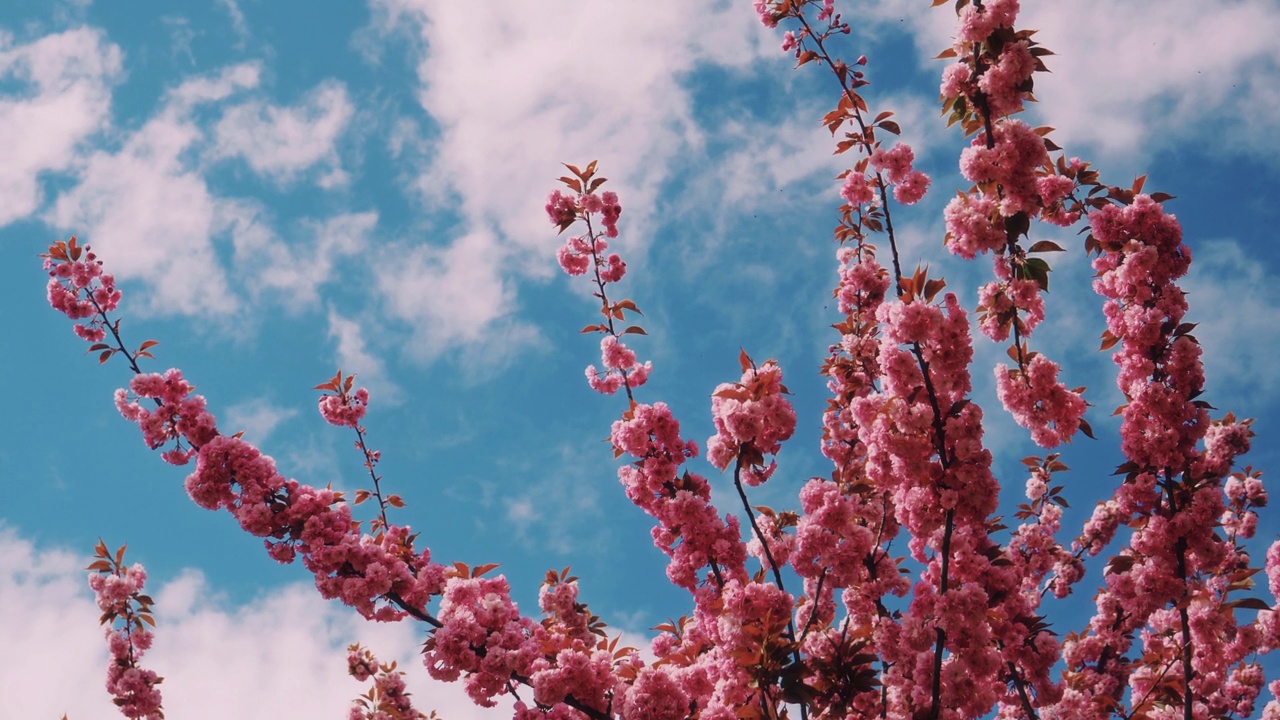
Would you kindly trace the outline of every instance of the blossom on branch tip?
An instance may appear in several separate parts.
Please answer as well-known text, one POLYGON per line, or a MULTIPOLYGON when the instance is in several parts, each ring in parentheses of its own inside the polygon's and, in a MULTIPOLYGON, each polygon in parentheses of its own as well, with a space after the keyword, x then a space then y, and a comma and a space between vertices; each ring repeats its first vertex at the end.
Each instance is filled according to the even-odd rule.
POLYGON ((749 367, 744 371, 740 383, 720 383, 712 397, 712 414, 717 433, 708 440, 708 460, 723 471, 734 458, 741 458, 748 473, 743 479, 750 485, 758 485, 767 480, 776 467, 776 463, 764 464, 764 456, 777 454, 783 441, 790 438, 794 431, 796 420, 794 409, 784 395, 787 391, 782 382, 782 371, 775 362, 769 361, 757 368, 749 367))

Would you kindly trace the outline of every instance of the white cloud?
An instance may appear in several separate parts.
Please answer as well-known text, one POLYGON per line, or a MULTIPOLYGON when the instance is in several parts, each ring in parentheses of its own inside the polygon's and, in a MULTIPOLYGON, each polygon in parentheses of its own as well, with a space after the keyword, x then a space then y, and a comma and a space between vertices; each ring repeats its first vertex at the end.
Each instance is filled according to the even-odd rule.
POLYGON ((1275 359, 1280 353, 1280 337, 1275 330, 1280 324, 1280 294, 1272 283, 1273 270, 1247 254, 1238 242, 1230 239, 1196 244, 1190 273, 1182 284, 1188 294, 1189 312, 1186 320, 1199 323, 1192 333, 1201 343, 1206 370, 1206 399, 1222 412, 1233 410, 1244 416, 1259 414, 1280 395, 1280 376, 1275 371, 1275 359))
POLYGON ((190 314, 226 314, 238 307, 215 253, 211 238, 221 232, 219 199, 212 195, 202 174, 190 167, 187 156, 203 135, 189 114, 197 105, 222 99, 239 90, 257 84, 259 70, 253 65, 239 65, 217 75, 192 79, 171 91, 162 109, 126 139, 119 152, 95 151, 84 161, 77 185, 59 197, 45 218, 52 225, 82 233, 108 257, 111 271, 123 279, 144 279, 156 287, 149 297, 151 311, 190 314))
POLYGON ((492 347, 499 355, 538 339, 532 328, 504 320, 514 306, 515 292, 512 281, 504 276, 503 249, 494 236, 486 232, 471 232, 444 248, 424 245, 412 248, 392 247, 384 251, 386 261, 376 264, 377 284, 394 316, 414 325, 415 333, 411 349, 419 358, 432 359, 450 347, 460 345, 492 347))
POLYGON ((333 81, 327 81, 317 86, 299 105, 282 107, 259 100, 253 100, 227 109, 214 127, 215 144, 211 153, 213 157, 241 157, 255 173, 271 178, 283 184, 292 181, 301 173, 322 162, 330 169, 319 181, 323 188, 344 184, 348 179, 341 166, 334 146, 351 119, 354 109, 343 84, 333 81))
POLYGON ((297 415, 297 409, 278 407, 261 398, 255 398, 228 407, 221 424, 225 432, 231 433, 244 431, 248 441, 258 446, 262 446, 281 423, 297 415))
MULTIPOLYGON (((1051 72, 1035 76, 1038 105, 1031 107, 1040 122, 1056 127, 1055 140, 1070 152, 1106 155, 1114 165, 1118 159, 1141 163, 1161 149, 1179 147, 1188 142, 1255 155, 1261 149, 1280 149, 1275 118, 1280 117, 1280 91, 1273 80, 1280 69, 1280 48, 1273 39, 1280 35, 1280 6, 1271 0, 1136 0, 1105 4, 1093 0, 1086 2, 1024 2, 1018 27, 1041 29, 1036 39, 1056 54, 1044 59, 1051 72)), ((874 6, 864 33, 880 33, 905 21, 913 31, 922 66, 941 73, 944 63, 932 59, 951 43, 955 24, 950 4, 936 9, 908 0, 891 0, 874 6)))
POLYGON ((275 294, 292 311, 318 302, 318 287, 329 280, 338 261, 358 251, 378 219, 374 213, 336 215, 324 220, 304 220, 295 224, 307 234, 309 263, 297 263, 297 250, 277 234, 261 205, 253 201, 219 196, 210 189, 198 158, 244 155, 252 167, 282 181, 320 162, 330 163, 329 179, 342 175, 332 145, 351 111, 342 86, 322 83, 300 107, 284 109, 255 100, 239 104, 224 113, 214 132, 214 145, 196 118, 198 110, 258 87, 263 69, 256 63, 242 63, 211 74, 191 78, 168 91, 161 109, 138 129, 125 137, 119 150, 98 149, 79 162, 78 184, 57 198, 45 218, 51 225, 84 235, 104 253, 112 272, 122 279, 142 279, 156 288, 149 296, 152 313, 227 315, 243 309, 243 303, 218 257, 217 242, 228 238, 234 246, 237 276, 255 298, 265 292, 275 294))
POLYGON ((1029 9, 1027 25, 1045 28, 1038 38, 1059 54, 1047 59, 1053 73, 1036 77, 1037 94, 1065 143, 1086 142, 1101 154, 1129 155, 1137 147, 1149 152, 1191 141, 1256 153, 1260 148, 1278 149, 1276 126, 1280 102, 1273 80, 1280 69, 1280 49, 1274 41, 1280 34, 1280 6, 1270 0, 1197 2, 1167 0, 1108 4, 1105 22, 1069 3, 1038 3, 1029 9))
MULTIPOLYGON (((417 324, 418 346, 430 358, 454 344, 471 345, 489 340, 514 308, 512 280, 519 277, 550 277, 555 239, 541 206, 564 162, 584 163, 596 157, 614 189, 621 191, 627 225, 625 244, 641 239, 659 185, 669 178, 671 165, 704 143, 691 114, 691 96, 681 82, 692 69, 704 63, 746 64, 759 54, 759 36, 753 15, 727 2, 690 15, 679 2, 586 4, 551 12, 527 3, 468 6, 410 0, 372 0, 376 27, 402 33, 407 26, 417 28, 419 102, 440 130, 419 174, 423 201, 436 204, 447 198, 463 220, 461 233, 445 248, 413 248, 402 265, 406 271, 382 282, 400 316, 417 324), (430 277, 410 286, 400 280, 421 270, 430 277), (462 26, 485 27, 481 35, 455 32, 462 26)), ((509 334, 496 350, 509 355, 520 348, 509 334)))
POLYGON ((176 114, 184 114, 198 104, 220 101, 243 89, 256 88, 260 83, 262 68, 257 62, 247 62, 224 68, 221 72, 188 79, 166 93, 168 105, 176 114))
POLYGON ((217 5, 221 6, 227 13, 232 25, 232 28, 238 39, 238 46, 242 48, 245 42, 249 37, 250 33, 245 17, 235 0, 217 0, 217 5))
POLYGON ((516 539, 531 549, 543 549, 559 554, 581 553, 584 548, 593 548, 598 552, 606 552, 609 547, 609 523, 602 521, 598 476, 582 465, 580 448, 564 444, 555 452, 554 461, 517 469, 518 473, 530 480, 519 488, 505 490, 500 499, 507 524, 516 539), (554 467, 559 469, 550 473, 539 472, 538 467, 554 467))
POLYGON ((334 280, 341 263, 372 243, 371 235, 379 220, 376 212, 339 214, 321 221, 307 220, 297 223, 306 238, 287 243, 276 236, 259 217, 258 210, 247 203, 228 208, 229 222, 233 223, 237 273, 255 293, 274 292, 288 309, 296 311, 319 303, 319 287, 334 280), (306 261, 299 262, 299 254, 305 254, 306 261))
POLYGON ((0 179, 0 227, 33 214, 43 201, 38 177, 43 173, 69 169, 81 143, 110 124, 111 87, 121 75, 121 51, 98 31, 82 28, 49 35, 24 45, 12 46, 10 36, 0 32, 0 81, 16 80, 24 91, 0 98, 0 179))
MULTIPOLYGON (((311 586, 292 585, 268 591, 244 606, 230 605, 207 585, 198 571, 187 571, 166 584, 149 583, 148 589, 156 601, 157 639, 142 663, 166 678, 161 687, 167 716, 192 720, 232 717, 338 717, 366 687, 346 675, 346 646, 359 640, 385 661, 398 660, 419 709, 435 709, 451 720, 509 717, 509 706, 486 710, 472 705, 459 684, 447 685, 430 680, 416 652, 426 633, 419 623, 369 624, 338 604, 322 600, 311 586)), ((64 551, 38 549, 9 529, 0 529, 0 625, 9 655, 22 661, 7 663, 0 684, 0 716, 8 718, 58 718, 65 712, 73 720, 107 720, 120 717, 104 688, 107 653, 83 567, 89 560, 64 551)), ((142 560, 143 548, 131 548, 131 560, 142 560)))
POLYGON ((393 406, 403 402, 402 389, 388 378, 385 364, 382 359, 368 350, 364 337, 364 324, 358 321, 345 318, 331 307, 328 313, 328 335, 337 342, 336 353, 339 368, 346 375, 357 373, 358 386, 366 387, 371 395, 371 402, 393 406))

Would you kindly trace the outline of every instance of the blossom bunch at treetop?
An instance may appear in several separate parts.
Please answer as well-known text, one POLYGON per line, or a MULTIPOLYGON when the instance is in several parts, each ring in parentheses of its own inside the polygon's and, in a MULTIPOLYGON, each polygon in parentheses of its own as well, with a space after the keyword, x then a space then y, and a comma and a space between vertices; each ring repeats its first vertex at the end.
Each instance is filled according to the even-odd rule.
MULTIPOLYGON (((827 67, 838 86, 834 109, 823 117, 838 154, 858 154, 838 177, 836 324, 820 370, 830 394, 822 415, 821 451, 832 468, 799 484, 798 506, 780 510, 752 502, 747 491, 787 475, 778 462, 798 423, 779 363, 740 353, 738 373, 711 391, 707 459, 722 479, 708 479, 693 467, 703 448, 684 436, 670 404, 639 397, 655 368, 623 340, 646 335, 636 302, 616 295, 628 265, 609 243, 620 236, 621 202, 592 163, 569 170, 544 203, 548 220, 565 238, 555 257, 567 275, 587 278, 602 317, 581 332, 600 335, 601 365, 584 373, 593 391, 627 398, 609 433, 624 494, 653 520, 651 542, 668 558, 666 578, 691 596, 691 612, 657 627, 649 658, 619 644, 580 598, 579 581, 565 570, 548 572, 539 595, 540 620, 522 611, 493 565, 439 564, 410 529, 387 516, 405 503, 384 489, 362 425, 371 397, 340 372, 318 388, 323 419, 354 432, 372 483, 348 503, 343 494, 285 479, 268 456, 238 436, 227 437, 180 370, 143 374, 137 363, 155 343, 127 350, 111 317, 121 296, 95 256, 72 240, 54 244, 46 257, 50 304, 69 316, 103 362, 121 352, 137 375, 116 397, 117 408, 172 465, 196 464, 185 485, 197 505, 226 510, 282 564, 301 559, 323 597, 341 600, 369 619, 425 623, 424 665, 436 680, 461 681, 473 702, 486 708, 506 699, 519 720, 730 720, 907 718, 1201 718, 1251 715, 1267 681, 1257 657, 1280 646, 1280 620, 1271 604, 1249 593, 1261 571, 1274 598, 1280 591, 1280 540, 1257 566, 1246 547, 1268 496, 1256 469, 1235 467, 1254 437, 1251 422, 1227 413, 1216 419, 1203 399, 1204 369, 1180 286, 1192 259, 1164 194, 1104 184, 1088 163, 1061 153, 1050 132, 1013 118, 1026 106, 1048 54, 1019 23, 1019 0, 957 0, 955 37, 940 84, 944 115, 969 139, 957 162, 967 184, 943 210, 945 248, 966 261, 990 253, 993 278, 978 288, 972 309, 924 266, 905 272, 893 216, 922 199, 931 185, 908 144, 884 141, 901 130, 891 111, 870 112, 866 56, 846 64, 829 47, 851 33, 834 0, 755 0, 761 23, 785 28, 782 47, 799 65, 827 67), (1091 433, 1083 387, 1068 388, 1063 369, 1029 342, 1045 318, 1054 241, 1032 236, 1083 221, 1105 322, 1102 350, 1113 350, 1121 407, 1119 480, 1075 535, 1061 540, 1068 492, 1054 479, 1069 470, 1058 452, 1025 459, 1025 498, 1010 529, 997 513, 1000 488, 984 433, 985 411, 973 399, 974 330, 1007 347, 1009 362, 995 367, 996 392, 1004 411, 1041 447, 1054 448, 1091 433), (1090 619, 1074 631, 1049 624, 1043 604, 1077 591, 1089 560, 1110 551, 1090 619), (354 508, 371 498, 379 503, 367 533, 354 508), (716 481, 740 509, 727 513, 712 498, 716 481)), ((351 718, 417 717, 396 667, 353 645, 348 672, 375 685, 351 709, 351 718)), ((140 602, 141 573, 104 564, 100 596, 140 602)), ((155 676, 142 673, 114 686, 135 718, 147 715, 155 676)), ((125 675, 151 637, 140 634, 111 642, 125 675)), ((1280 717, 1280 702, 1272 699, 1263 717, 1280 717)))

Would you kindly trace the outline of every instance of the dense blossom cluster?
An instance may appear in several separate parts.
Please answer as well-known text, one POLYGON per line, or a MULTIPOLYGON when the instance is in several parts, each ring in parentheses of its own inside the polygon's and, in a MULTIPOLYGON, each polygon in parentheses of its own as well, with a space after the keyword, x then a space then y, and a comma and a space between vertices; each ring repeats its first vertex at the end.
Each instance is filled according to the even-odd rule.
POLYGON ((764 466, 764 455, 776 455, 784 441, 791 437, 795 429, 796 419, 794 408, 784 396, 786 389, 782 384, 782 370, 771 360, 758 368, 750 367, 745 369, 740 383, 722 383, 713 394, 711 410, 717 433, 708 440, 708 460, 723 471, 737 457, 743 466, 743 482, 756 487, 768 480, 777 468, 776 460, 764 466))
POLYGON ((77 335, 88 342, 97 343, 105 338, 105 328, 100 314, 115 311, 121 298, 121 292, 116 289, 113 275, 104 273, 102 263, 88 245, 78 246, 74 236, 67 241, 55 243, 44 256, 44 268, 51 275, 47 287, 48 301, 53 308, 74 320, 92 319, 87 323, 77 323, 73 328, 77 335))
POLYGON ((593 365, 588 367, 585 372, 589 384, 592 389, 603 394, 612 394, 625 385, 629 388, 635 388, 645 384, 652 369, 652 362, 639 363, 635 353, 615 336, 607 334, 601 341, 601 357, 604 370, 603 374, 593 365))
POLYGON ((403 671, 396 670, 396 662, 381 664, 371 651, 357 644, 348 647, 348 673, 361 683, 373 679, 373 687, 366 694, 354 700, 348 716, 348 720, 427 720, 427 716, 413 707, 410 695, 407 691, 403 671))
POLYGON ((162 699, 158 686, 162 680, 155 671, 141 667, 138 663, 153 642, 153 633, 146 626, 154 624, 150 615, 150 598, 142 593, 147 576, 142 565, 124 566, 123 561, 123 546, 113 557, 100 541, 97 548, 97 560, 90 566, 89 585, 95 594, 98 607, 103 613, 102 618, 110 656, 107 673, 106 688, 125 717, 133 719, 163 720, 162 699))
MULTIPOLYGON (((652 369, 652 362, 641 363, 634 352, 620 338, 622 333, 640 331, 633 326, 620 333, 614 328, 614 321, 623 319, 626 304, 609 305, 605 287, 621 280, 626 272, 626 264, 617 253, 606 254, 609 246, 606 238, 617 238, 617 223, 622 209, 617 194, 608 190, 602 193, 587 192, 574 195, 555 190, 550 193, 545 209, 551 222, 563 231, 580 219, 587 223, 586 235, 570 235, 556 253, 561 269, 571 276, 585 275, 590 270, 594 270, 595 296, 601 300, 606 322, 589 328, 605 334, 601 341, 602 370, 593 365, 586 368, 585 373, 591 388, 599 393, 612 395, 624 387, 628 392, 645 384, 652 369), (594 231, 592 220, 598 218, 605 231, 594 231)), ((577 176, 577 180, 566 178, 570 188, 597 187, 603 178, 592 179, 595 164, 591 163, 585 174, 571 167, 577 176)))
MULTIPOLYGON (((339 372, 318 404, 327 422, 356 430, 383 514, 365 534, 341 494, 283 478, 272 459, 237 436, 221 435, 203 400, 177 370, 136 376, 116 406, 172 464, 196 463, 186 489, 201 507, 227 510, 282 563, 301 558, 321 592, 376 620, 417 619, 433 626, 422 655, 433 678, 462 681, 473 702, 491 707, 509 693, 517 720, 774 720, 795 704, 812 720, 1008 718, 1072 719, 1250 716, 1266 681, 1256 656, 1280 647, 1280 615, 1261 599, 1243 596, 1261 568, 1273 596, 1280 594, 1280 540, 1256 569, 1245 549, 1268 497, 1257 470, 1233 468, 1254 437, 1249 420, 1210 417, 1201 358, 1178 281, 1192 261, 1178 225, 1156 196, 1102 185, 1084 161, 1052 157, 1048 131, 1011 119, 1028 102, 1046 50, 1018 27, 1019 0, 958 2, 958 24, 941 85, 945 113, 974 140, 960 153, 960 172, 971 184, 944 209, 947 248, 964 259, 992 253, 995 278, 977 291, 976 326, 987 338, 1009 345, 1013 365, 995 368, 996 391, 1006 411, 1044 448, 1089 432, 1081 389, 1067 390, 1058 364, 1030 348, 1028 339, 1044 319, 1050 266, 1036 254, 1063 250, 1047 239, 1026 246, 1036 221, 1066 227, 1088 215, 1094 269, 1122 394, 1120 483, 1068 545, 1059 541, 1067 499, 1053 476, 1068 469, 1057 454, 1026 459, 1025 497, 1003 544, 992 455, 984 446, 982 409, 972 401, 973 327, 960 299, 923 270, 903 274, 890 203, 913 205, 930 186, 908 144, 884 145, 876 136, 900 131, 888 111, 868 119, 864 72, 828 55, 826 41, 849 30, 831 0, 755 0, 756 13, 768 28, 794 20, 781 45, 802 64, 823 60, 842 85, 839 105, 823 122, 863 156, 842 176, 836 305, 842 316, 821 371, 831 395, 823 415, 822 450, 833 470, 803 483, 795 511, 752 505, 746 492, 780 472, 777 457, 797 421, 776 362, 755 365, 743 351, 741 379, 715 388, 706 460, 732 475, 745 520, 716 509, 710 480, 684 467, 701 453, 664 402, 641 403, 633 395, 653 371, 622 338, 646 332, 625 322, 636 304, 608 296, 628 268, 608 242, 617 236, 622 204, 590 166, 570 169, 544 208, 559 232, 584 224, 556 253, 565 273, 590 279, 603 319, 583 332, 599 332, 602 369, 587 368, 587 383, 602 394, 625 390, 628 405, 609 433, 626 496, 653 519, 653 544, 668 557, 667 578, 693 596, 692 614, 658 627, 651 662, 609 640, 567 571, 549 572, 539 595, 541 622, 520 612, 504 576, 486 576, 493 566, 438 565, 407 527, 388 523, 383 499, 361 425, 370 397, 339 372), (1044 597, 1065 598, 1085 576, 1085 562, 1117 543, 1094 600, 1096 612, 1081 632, 1057 634, 1040 614, 1044 597), (887 234, 889 258, 882 266, 868 234, 887 234)), ((77 334, 95 343, 119 329, 106 318, 121 297, 98 260, 73 240, 49 248, 49 303, 80 323, 77 334)), ((136 622, 109 634, 116 665, 108 685, 135 718, 159 713, 158 678, 134 666, 152 636, 136 622)), ((398 671, 353 645, 348 671, 375 686, 352 707, 351 720, 417 719, 398 671)), ((127 616, 146 576, 114 559, 91 580, 104 610, 127 616)), ((1270 702, 1263 717, 1280 718, 1280 703, 1270 702)))

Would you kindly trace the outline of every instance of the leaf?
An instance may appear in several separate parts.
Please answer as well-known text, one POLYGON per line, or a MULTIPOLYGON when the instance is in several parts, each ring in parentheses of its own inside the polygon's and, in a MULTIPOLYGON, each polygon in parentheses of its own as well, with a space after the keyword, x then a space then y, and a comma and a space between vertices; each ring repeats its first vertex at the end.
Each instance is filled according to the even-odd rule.
POLYGON ((1062 252, 1066 250, 1052 241, 1042 240, 1033 244, 1028 251, 1033 253, 1040 252, 1062 252))
POLYGON ((632 334, 647 335, 647 332, 642 328, 638 326, 633 325, 628 327, 624 330, 622 334, 632 334))
POLYGON ((898 135, 901 133, 900 127, 896 121, 884 121, 875 125, 884 130, 893 134, 898 135))
POLYGON ((387 503, 392 506, 397 508, 401 508, 405 507, 405 502, 397 495, 393 494, 387 497, 387 503))
POLYGON ((490 563, 474 567, 471 572, 471 578, 477 578, 501 566, 497 563, 490 563))
POLYGON ((1228 607, 1261 610, 1271 610, 1271 606, 1261 599, 1254 597, 1250 597, 1232 601, 1228 603, 1228 607))
POLYGON ((1085 419, 1081 418, 1079 424, 1080 431, 1086 436, 1091 439, 1097 440, 1090 425, 1085 419))
POLYGON ((639 311, 635 303, 629 299, 624 299, 614 304, 614 307, 629 310, 638 314, 643 315, 642 311, 639 311))
POLYGON ((749 369, 755 367, 750 358, 744 349, 740 348, 740 353, 739 360, 742 372, 745 372, 749 369))

